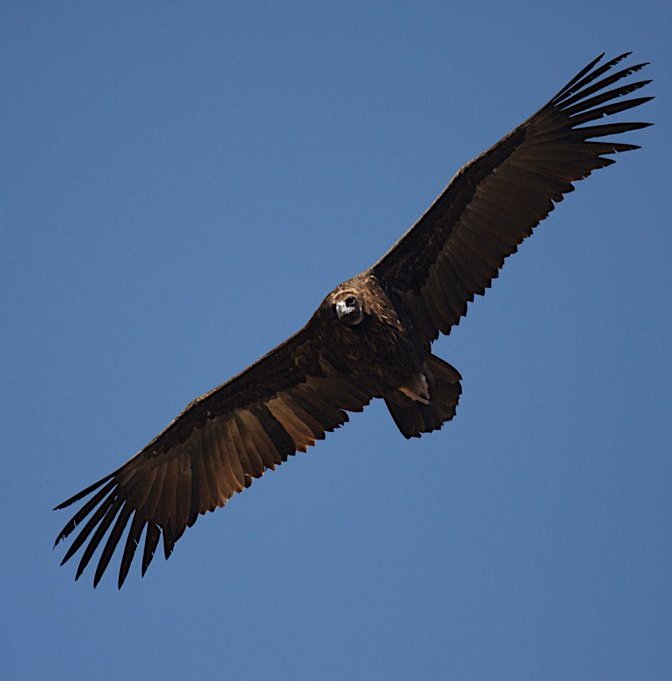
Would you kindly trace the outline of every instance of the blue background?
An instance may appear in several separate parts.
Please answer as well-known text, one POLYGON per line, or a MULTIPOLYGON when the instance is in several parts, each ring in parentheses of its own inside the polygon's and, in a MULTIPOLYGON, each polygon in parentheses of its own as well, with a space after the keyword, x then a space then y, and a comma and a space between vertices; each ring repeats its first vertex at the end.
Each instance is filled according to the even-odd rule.
POLYGON ((672 678, 670 372, 670 5, 666 2, 471 3, 4 2, 0 11, 2 228, 0 232, 2 473, 2 670, 7 679, 280 679, 647 680, 672 678), (50 545, 69 515, 50 508, 135 453, 193 398, 233 375, 299 328, 333 286, 373 263, 415 221, 457 169, 529 115, 597 53, 630 50, 651 64, 655 101, 630 115, 658 125, 626 137, 644 147, 580 184, 507 265, 493 289, 471 306, 467 319, 434 349, 462 371, 464 391, 457 418, 440 432, 413 442, 402 438, 381 404, 375 404, 319 446, 282 467, 187 532, 168 563, 158 556, 143 581, 136 564, 121 593, 112 574, 93 592, 88 571, 78 584, 50 545))

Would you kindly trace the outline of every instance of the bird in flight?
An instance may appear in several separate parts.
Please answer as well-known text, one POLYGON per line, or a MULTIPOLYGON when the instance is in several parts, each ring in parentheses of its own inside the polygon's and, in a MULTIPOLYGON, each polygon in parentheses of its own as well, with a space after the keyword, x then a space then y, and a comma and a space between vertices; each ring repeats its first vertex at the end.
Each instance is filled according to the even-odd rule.
POLYGON ((454 416, 461 391, 459 371, 431 352, 432 342, 458 324, 476 294, 483 295, 507 258, 573 187, 572 183, 614 162, 608 155, 640 148, 633 144, 602 139, 648 126, 642 122, 603 122, 605 118, 645 103, 653 97, 626 97, 651 82, 630 78, 647 64, 617 67, 630 53, 604 61, 601 54, 571 79, 547 104, 482 154, 460 169, 419 221, 373 266, 332 290, 302 329, 229 381, 196 399, 146 446, 122 466, 55 507, 61 510, 92 495, 58 533, 56 545, 78 530, 61 563, 65 563, 83 548, 76 573, 77 580, 102 544, 93 580, 96 587, 118 545, 122 547, 117 586, 122 587, 144 532, 141 565, 143 577, 161 538, 166 559, 177 541, 200 515, 222 506, 257 479, 348 421, 347 412, 359 412, 373 399, 382 398, 400 432, 409 439, 436 430, 454 416))

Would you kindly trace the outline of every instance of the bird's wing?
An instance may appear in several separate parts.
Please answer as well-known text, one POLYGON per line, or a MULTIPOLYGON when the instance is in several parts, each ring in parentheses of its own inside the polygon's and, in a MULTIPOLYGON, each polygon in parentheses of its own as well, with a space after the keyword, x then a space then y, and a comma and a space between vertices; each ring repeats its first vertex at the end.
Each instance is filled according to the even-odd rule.
POLYGON ((621 81, 647 65, 639 64, 618 70, 613 69, 629 52, 600 65, 602 54, 585 67, 540 110, 489 149, 461 169, 422 217, 371 269, 387 290, 397 294, 425 341, 432 341, 458 323, 475 295, 484 293, 498 273, 504 261, 562 199, 564 194, 573 190, 572 182, 586 177, 594 170, 615 162, 604 155, 635 149, 636 145, 610 141, 588 141, 645 127, 649 123, 629 122, 602 123, 603 118, 642 104, 652 97, 622 99, 651 81, 621 81))
POLYGON ((195 522, 198 516, 226 504, 235 493, 243 490, 268 469, 274 469, 297 451, 302 451, 348 420, 346 411, 361 411, 372 396, 336 369, 325 354, 320 328, 314 317, 302 330, 230 381, 197 399, 158 436, 120 468, 56 507, 60 509, 93 494, 58 534, 56 544, 79 529, 62 562, 68 560, 84 545, 76 576, 78 578, 107 534, 94 576, 94 586, 98 583, 129 523, 121 557, 118 585, 122 586, 144 530, 145 534, 141 574, 146 572, 161 535, 166 559, 184 531, 195 522))

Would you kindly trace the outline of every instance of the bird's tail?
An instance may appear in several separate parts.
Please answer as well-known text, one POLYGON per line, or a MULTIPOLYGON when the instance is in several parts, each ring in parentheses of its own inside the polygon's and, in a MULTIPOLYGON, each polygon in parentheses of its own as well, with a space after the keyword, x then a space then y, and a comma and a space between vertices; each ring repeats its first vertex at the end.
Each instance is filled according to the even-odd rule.
POLYGON ((440 428, 443 423, 451 419, 455 414, 461 391, 460 381, 461 377, 458 371, 448 363, 429 353, 425 358, 424 373, 429 390, 429 402, 411 397, 408 393, 397 390, 385 397, 385 402, 395 423, 405 438, 420 437, 422 433, 430 432, 440 428))

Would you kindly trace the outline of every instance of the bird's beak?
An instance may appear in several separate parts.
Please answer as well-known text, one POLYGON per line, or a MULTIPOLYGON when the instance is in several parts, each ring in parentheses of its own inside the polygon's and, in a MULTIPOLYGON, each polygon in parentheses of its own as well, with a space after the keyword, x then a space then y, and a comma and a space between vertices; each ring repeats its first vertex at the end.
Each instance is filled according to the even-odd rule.
POLYGON ((345 301, 337 301, 335 305, 338 318, 341 319, 345 316, 353 311, 353 308, 347 306, 345 301))

